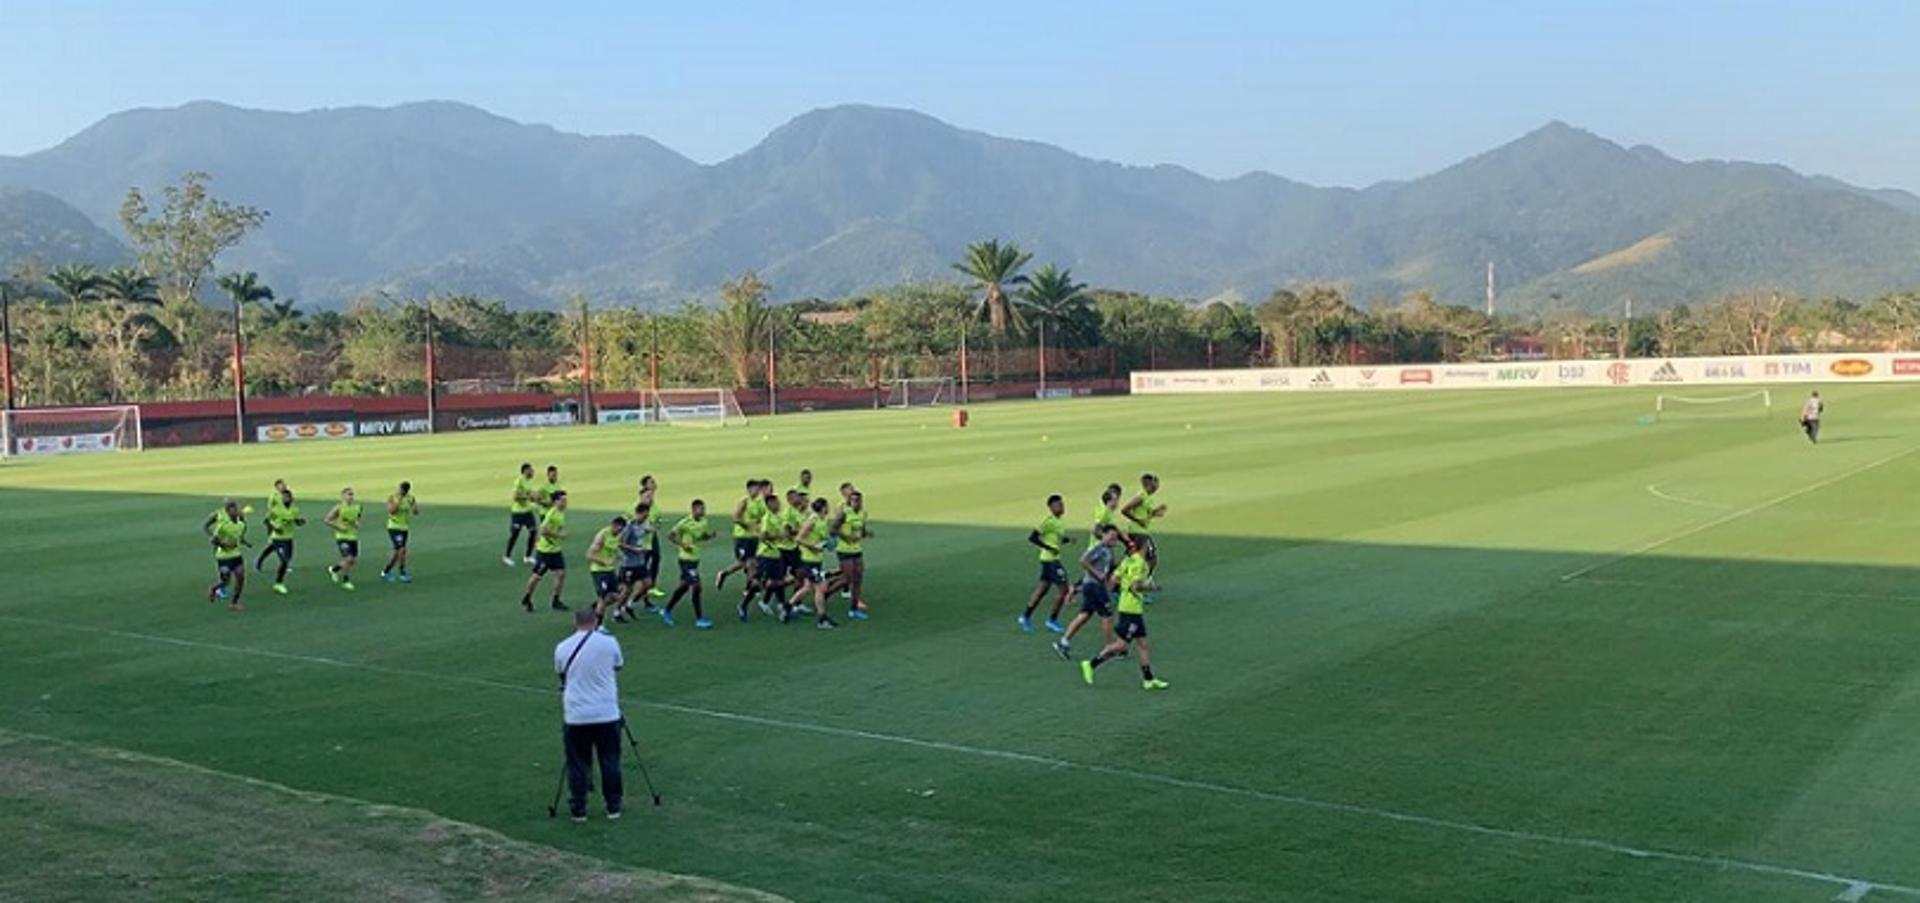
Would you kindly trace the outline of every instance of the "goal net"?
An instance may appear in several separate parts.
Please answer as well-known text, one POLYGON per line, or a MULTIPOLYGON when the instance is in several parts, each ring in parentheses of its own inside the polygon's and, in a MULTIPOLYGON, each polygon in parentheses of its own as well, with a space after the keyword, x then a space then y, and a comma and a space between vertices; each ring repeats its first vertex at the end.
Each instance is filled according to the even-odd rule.
POLYGON ((1676 416, 1701 417, 1725 417, 1746 418, 1766 416, 1772 410, 1771 393, 1767 389, 1749 392, 1715 395, 1681 395, 1663 394, 1656 397, 1655 418, 1671 419, 1676 416))
POLYGON ((955 380, 950 377, 933 377, 929 378, 901 378, 893 381, 887 403, 889 408, 904 408, 952 404, 956 401, 955 380))
POLYGON ((642 407, 655 423, 685 426, 713 426, 718 427, 744 425, 748 422, 732 390, 721 388, 686 388, 642 392, 642 407))
POLYGON ((140 415, 137 405, 96 407, 31 409, 0 412, 0 456, 33 456, 137 450, 143 448, 140 415))

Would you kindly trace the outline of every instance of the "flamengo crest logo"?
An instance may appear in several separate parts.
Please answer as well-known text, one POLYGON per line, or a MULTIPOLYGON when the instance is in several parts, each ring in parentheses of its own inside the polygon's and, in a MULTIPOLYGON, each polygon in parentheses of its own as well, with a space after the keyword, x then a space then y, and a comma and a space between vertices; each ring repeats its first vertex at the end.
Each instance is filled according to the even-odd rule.
POLYGON ((1662 365, 1651 376, 1650 381, 1656 383, 1675 383, 1684 381, 1671 361, 1663 361, 1662 365))
POLYGON ((1606 376, 1613 385, 1625 385, 1631 382, 1631 367, 1623 362, 1617 362, 1608 366, 1605 371, 1606 376))

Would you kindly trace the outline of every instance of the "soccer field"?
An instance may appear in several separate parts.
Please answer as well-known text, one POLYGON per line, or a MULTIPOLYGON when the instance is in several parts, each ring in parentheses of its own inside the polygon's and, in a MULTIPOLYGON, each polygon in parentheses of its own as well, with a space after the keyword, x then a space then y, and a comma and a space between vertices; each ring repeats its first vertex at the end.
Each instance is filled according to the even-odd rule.
POLYGON ((1810 447, 1791 422, 1798 390, 1776 390, 1776 412, 1690 414, 1650 426, 1651 393, 1595 390, 1104 399, 983 406, 962 432, 939 410, 759 419, 739 430, 596 428, 186 450, 5 463, 0 475, 0 899, 565 898, 657 894, 660 899, 937 900, 1920 900, 1920 572, 1914 569, 1920 392, 1897 386, 1834 387, 1823 444, 1810 447), (622 696, 666 805, 582 825, 545 817, 560 755, 551 648, 572 629, 563 614, 518 609, 524 569, 499 564, 514 467, 558 463, 573 501, 569 603, 586 603, 585 539, 653 473, 668 513, 705 497, 724 536, 705 549, 707 575, 729 556, 722 522, 747 476, 859 483, 873 517, 868 584, 875 618, 830 632, 730 617, 734 592, 706 594, 719 627, 617 626, 627 657, 622 696), (1026 536, 1054 491, 1081 540, 1101 486, 1162 476, 1162 593, 1148 615, 1163 694, 1143 693, 1132 662, 1109 663, 1093 688, 1014 622, 1037 570, 1026 536), (223 494, 261 503, 275 476, 291 482, 308 517, 288 598, 253 574, 241 615, 204 601, 213 566, 199 524, 223 494), (370 502, 358 593, 330 586, 321 514, 348 483, 370 502), (400 478, 415 482, 414 584, 378 580, 386 544, 371 511, 400 478))

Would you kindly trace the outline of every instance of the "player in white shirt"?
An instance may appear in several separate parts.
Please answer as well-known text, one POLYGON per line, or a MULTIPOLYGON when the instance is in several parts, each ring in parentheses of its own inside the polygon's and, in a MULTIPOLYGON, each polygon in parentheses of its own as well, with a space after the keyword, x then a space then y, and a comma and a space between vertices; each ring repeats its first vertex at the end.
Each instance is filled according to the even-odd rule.
POLYGON ((1803 405, 1799 423, 1810 442, 1817 444, 1820 427, 1820 422, 1824 409, 1824 404, 1817 391, 1813 391, 1803 405))

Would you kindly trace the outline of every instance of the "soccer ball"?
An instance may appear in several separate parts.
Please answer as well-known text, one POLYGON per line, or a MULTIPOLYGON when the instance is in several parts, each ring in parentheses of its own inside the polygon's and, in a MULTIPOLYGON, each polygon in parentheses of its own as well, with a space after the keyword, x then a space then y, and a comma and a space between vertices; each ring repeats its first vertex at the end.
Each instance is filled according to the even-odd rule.
POLYGON ((246 505, 242 507, 241 511, 243 515, 249 515, 254 513, 254 507, 251 505, 246 505))

